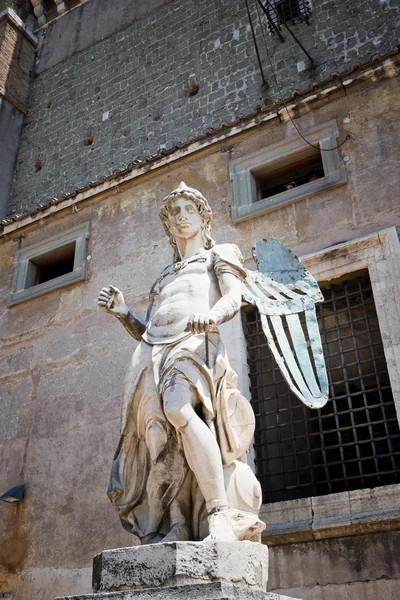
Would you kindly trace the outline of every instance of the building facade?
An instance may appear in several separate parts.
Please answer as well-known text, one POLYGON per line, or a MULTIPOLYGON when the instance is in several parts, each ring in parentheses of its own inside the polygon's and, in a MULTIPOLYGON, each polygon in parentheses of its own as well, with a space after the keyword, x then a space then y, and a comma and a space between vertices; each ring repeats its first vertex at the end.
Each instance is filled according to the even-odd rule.
POLYGON ((163 198, 182 180, 206 195, 214 212, 213 235, 217 242, 231 241, 241 247, 247 268, 254 268, 251 249, 255 239, 277 237, 300 256, 321 285, 325 298, 318 315, 330 379, 330 402, 322 411, 307 411, 291 396, 274 368, 255 315, 244 306, 241 317, 224 326, 223 335, 243 392, 253 402, 257 423, 252 461, 263 486, 264 542, 270 546, 269 590, 306 600, 361 599, 396 599, 399 594, 400 333, 399 156, 399 9, 395 0, 351 2, 284 0, 152 0, 148 2, 92 0, 67 2, 31 0, 0 3, 0 45, 1 217, 1 345, 0 495, 16 484, 26 484, 23 502, 0 504, 0 597, 16 600, 91 592, 91 557, 106 548, 131 545, 136 540, 123 531, 105 493, 113 453, 118 439, 120 403, 125 374, 135 343, 115 321, 96 308, 97 291, 109 283, 122 289, 132 310, 144 313, 151 284, 173 257, 158 216, 163 198))

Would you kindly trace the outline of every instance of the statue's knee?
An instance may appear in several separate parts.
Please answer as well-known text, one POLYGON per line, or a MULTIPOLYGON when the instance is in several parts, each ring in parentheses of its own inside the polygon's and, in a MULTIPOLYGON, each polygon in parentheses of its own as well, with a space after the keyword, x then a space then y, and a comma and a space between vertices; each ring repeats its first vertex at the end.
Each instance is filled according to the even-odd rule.
POLYGON ((185 427, 187 424, 187 419, 183 413, 180 409, 170 408, 166 410, 166 416, 168 420, 176 429, 180 429, 185 427))
POLYGON ((186 402, 182 402, 181 395, 176 393, 177 391, 175 387, 174 391, 172 388, 167 388, 164 393, 163 397, 164 413, 169 422, 177 429, 185 427, 190 419, 190 406, 188 406, 186 402))
POLYGON ((174 427, 178 429, 184 427, 187 423, 187 417, 185 416, 183 407, 165 404, 165 415, 168 420, 174 427))

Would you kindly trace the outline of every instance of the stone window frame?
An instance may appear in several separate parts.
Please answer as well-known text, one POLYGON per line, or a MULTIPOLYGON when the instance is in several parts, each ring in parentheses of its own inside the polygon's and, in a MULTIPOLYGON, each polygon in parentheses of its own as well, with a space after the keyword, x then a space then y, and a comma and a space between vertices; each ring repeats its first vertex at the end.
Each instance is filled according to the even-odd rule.
POLYGON ((320 147, 322 151, 321 155, 325 176, 292 189, 261 200, 257 200, 257 175, 261 176, 266 169, 278 167, 287 161, 292 156, 294 164, 298 156, 308 147, 299 134, 273 144, 239 158, 232 160, 230 167, 230 176, 233 181, 233 203, 231 207, 232 222, 237 223, 266 213, 315 193, 341 185, 348 181, 346 167, 337 149, 339 133, 337 122, 333 120, 319 125, 303 133, 311 143, 320 147))
MULTIPOLYGON (((368 489, 363 489, 261 505, 260 517, 268 524, 262 540, 271 545, 289 543, 394 529, 400 529, 400 483, 368 489)), ((400 243, 395 226, 302 257, 303 261, 319 283, 332 282, 350 273, 355 273, 367 270, 370 278, 397 417, 400 424, 400 243)))
POLYGON ((63 287, 86 279, 87 273, 87 243, 90 233, 90 222, 85 222, 59 234, 55 235, 26 247, 19 249, 16 253, 14 263, 14 275, 8 305, 12 306, 24 301, 63 287), (60 276, 56 278, 30 287, 26 287, 28 280, 30 271, 29 266, 31 261, 70 244, 75 243, 75 249, 73 271, 60 276))

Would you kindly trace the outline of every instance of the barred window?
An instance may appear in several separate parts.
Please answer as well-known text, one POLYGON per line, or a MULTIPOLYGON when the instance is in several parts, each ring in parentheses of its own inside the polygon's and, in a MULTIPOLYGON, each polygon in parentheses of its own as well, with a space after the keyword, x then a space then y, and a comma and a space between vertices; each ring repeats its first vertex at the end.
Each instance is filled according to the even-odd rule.
POLYGON ((306 407, 289 390, 269 351, 258 316, 254 310, 247 311, 244 318, 247 341, 252 402, 256 417, 255 448, 256 473, 263 487, 264 503, 280 501, 398 483, 400 479, 400 432, 391 390, 369 275, 363 274, 357 278, 343 281, 322 289, 326 301, 316 307, 330 382, 330 399, 323 409, 315 411, 306 407))
POLYGON ((267 12, 268 27, 272 33, 274 30, 274 26, 279 28, 285 23, 289 25, 293 24, 299 21, 304 21, 308 23, 311 11, 311 5, 309 0, 262 0, 267 12))

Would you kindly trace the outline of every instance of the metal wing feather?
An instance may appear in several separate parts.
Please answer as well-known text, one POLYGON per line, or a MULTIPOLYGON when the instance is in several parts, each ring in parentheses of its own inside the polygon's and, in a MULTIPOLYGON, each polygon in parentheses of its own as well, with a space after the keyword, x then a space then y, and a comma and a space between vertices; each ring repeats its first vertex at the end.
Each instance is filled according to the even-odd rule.
POLYGON ((253 256, 259 271, 247 271, 247 278, 243 287, 243 299, 257 308, 260 314, 263 330, 272 353, 290 388, 302 402, 311 408, 322 408, 328 400, 328 380, 315 308, 315 303, 323 301, 323 297, 316 281, 295 254, 284 244, 272 238, 256 241, 253 247, 253 256))

